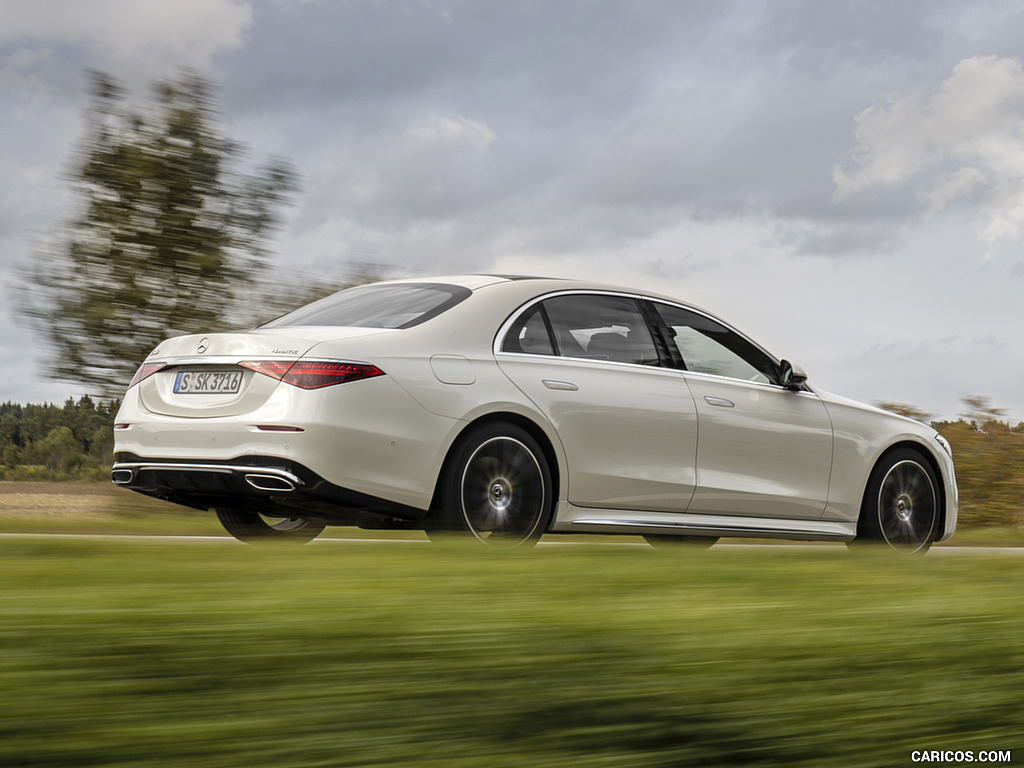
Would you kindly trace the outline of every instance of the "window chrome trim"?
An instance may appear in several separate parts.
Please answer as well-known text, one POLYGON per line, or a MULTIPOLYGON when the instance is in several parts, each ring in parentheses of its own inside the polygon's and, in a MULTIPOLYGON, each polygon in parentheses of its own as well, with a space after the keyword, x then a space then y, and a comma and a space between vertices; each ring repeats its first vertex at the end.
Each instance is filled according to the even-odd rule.
MULTIPOLYGON (((719 318, 703 310, 679 302, 658 297, 612 290, 590 289, 570 289, 554 291, 531 299, 514 310, 498 329, 492 344, 492 354, 517 358, 536 358, 565 361, 576 361, 606 365, 626 366, 647 370, 659 370, 670 371, 688 376, 693 375, 712 379, 770 388, 774 390, 787 390, 783 386, 774 382, 759 382, 702 372, 672 368, 661 365, 648 365, 570 356, 520 352, 507 352, 502 349, 508 332, 521 316, 535 305, 548 299, 568 295, 572 296, 589 295, 622 297, 653 304, 665 304, 701 316, 726 328, 762 352, 778 366, 782 361, 747 335, 719 318)), ((794 395, 804 392, 814 393, 810 388, 794 391, 794 395)))
MULTIPOLYGON (((538 358, 548 360, 571 361, 604 365, 625 366, 650 371, 670 371, 675 370, 659 365, 652 365, 555 354, 516 352, 506 352, 502 348, 509 331, 519 318, 537 304, 552 298, 564 296, 581 296, 585 295, 618 297, 641 301, 645 300, 644 296, 620 291, 593 289, 568 289, 555 291, 533 298, 513 311, 498 329, 492 347, 492 354, 518 358, 538 358)), ((645 326, 649 328, 646 318, 643 318, 645 326)), ((642 312, 638 306, 638 311, 642 312)))

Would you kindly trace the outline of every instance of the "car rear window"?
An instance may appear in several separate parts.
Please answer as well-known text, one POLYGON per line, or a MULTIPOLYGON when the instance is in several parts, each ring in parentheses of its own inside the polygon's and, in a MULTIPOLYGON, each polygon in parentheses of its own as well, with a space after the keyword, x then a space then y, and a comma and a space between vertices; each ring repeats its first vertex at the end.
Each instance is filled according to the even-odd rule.
POLYGON ((444 312, 470 296, 472 292, 465 287, 438 283, 411 283, 407 284, 365 285, 344 290, 296 310, 272 321, 262 327, 305 326, 311 325, 322 326, 372 327, 385 328, 408 328, 424 322, 444 312))

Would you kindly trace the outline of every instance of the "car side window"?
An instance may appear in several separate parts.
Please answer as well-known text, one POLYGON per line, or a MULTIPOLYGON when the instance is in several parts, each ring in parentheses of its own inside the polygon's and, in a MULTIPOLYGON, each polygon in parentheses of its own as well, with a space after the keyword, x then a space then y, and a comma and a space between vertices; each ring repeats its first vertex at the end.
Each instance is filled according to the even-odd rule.
POLYGON ((531 307, 522 314, 509 329, 505 336, 502 347, 502 352, 548 355, 555 354, 542 307, 539 303, 531 307))
POLYGON ((636 300, 626 297, 595 294, 579 294, 553 297, 542 302, 553 333, 557 352, 560 356, 646 365, 657 365, 659 361, 657 352, 645 319, 636 300))
POLYGON ((671 338, 687 370, 731 378, 762 383, 775 383, 777 364, 763 351, 736 332, 705 316, 674 306, 655 303, 655 308, 667 327, 671 338))

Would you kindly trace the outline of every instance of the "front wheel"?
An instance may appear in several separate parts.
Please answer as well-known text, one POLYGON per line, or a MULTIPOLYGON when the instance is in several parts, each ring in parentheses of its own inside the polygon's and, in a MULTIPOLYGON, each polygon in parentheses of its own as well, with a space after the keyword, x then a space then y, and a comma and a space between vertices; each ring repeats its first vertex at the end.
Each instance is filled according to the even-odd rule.
POLYGON ((877 465, 869 480, 858 525, 857 543, 871 541, 885 544, 897 551, 907 553, 923 553, 929 549, 937 535, 940 516, 940 499, 936 475, 927 461, 917 451, 902 449, 893 452, 877 465))
POLYGON ((509 548, 534 544, 547 529, 553 506, 553 485, 551 471, 545 456, 537 441, 523 429, 513 424, 502 422, 482 425, 465 436, 455 450, 442 478, 437 507, 431 516, 426 532, 433 540, 454 535, 469 535, 490 548, 509 548))
POLYGON ((317 537, 326 527, 323 522, 300 518, 265 518, 257 513, 228 509, 215 509, 216 514, 220 522, 227 532, 240 541, 250 543, 273 541, 280 541, 298 544, 303 544, 317 537))

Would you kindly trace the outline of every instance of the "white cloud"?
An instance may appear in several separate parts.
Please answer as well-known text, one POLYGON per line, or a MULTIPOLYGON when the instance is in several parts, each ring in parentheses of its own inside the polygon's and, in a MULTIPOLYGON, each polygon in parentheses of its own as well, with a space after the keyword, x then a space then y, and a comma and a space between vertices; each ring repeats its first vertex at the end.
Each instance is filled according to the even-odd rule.
POLYGON ((973 190, 987 180, 986 174, 978 168, 969 165, 952 173, 941 175, 932 187, 921 192, 919 196, 927 205, 928 216, 934 214, 942 210, 958 198, 969 195, 973 190))
POLYGON ((436 116, 410 129, 409 135, 425 143, 438 143, 467 142, 478 149, 483 149, 496 139, 496 134, 485 124, 460 115, 454 118, 436 116))
POLYGON ((70 2, 64 0, 0 0, 0 45, 16 45, 20 51, 29 46, 83 45, 106 66, 123 76, 140 71, 147 77, 165 74, 168 67, 181 66, 206 69, 215 53, 238 48, 243 42, 243 33, 253 22, 253 12, 248 2, 240 0, 77 0, 70 2))
POLYGON ((956 65, 950 77, 929 93, 921 92, 891 96, 884 103, 867 108, 856 117, 856 145, 845 162, 834 165, 835 201, 843 201, 872 187, 896 187, 916 182, 919 196, 929 216, 961 200, 975 203, 985 222, 979 234, 988 241, 1017 235, 1024 224, 1024 66, 1019 59, 988 56, 965 59, 956 65))

